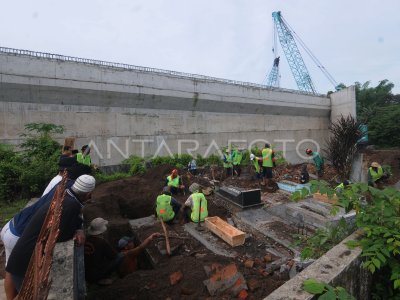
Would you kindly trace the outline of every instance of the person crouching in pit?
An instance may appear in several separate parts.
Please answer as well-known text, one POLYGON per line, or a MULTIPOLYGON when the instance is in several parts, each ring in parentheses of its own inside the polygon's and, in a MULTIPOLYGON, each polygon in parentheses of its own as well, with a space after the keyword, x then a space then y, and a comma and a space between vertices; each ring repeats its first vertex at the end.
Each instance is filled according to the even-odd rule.
POLYGON ((166 184, 170 189, 171 193, 175 195, 179 193, 177 192, 183 192, 185 188, 186 187, 182 184, 182 180, 181 178, 178 174, 178 170, 176 169, 175 168, 167 178, 166 183, 166 184))
POLYGON ((157 219, 161 218, 164 222, 170 225, 173 224, 174 221, 179 213, 180 209, 181 209, 181 205, 176 199, 171 196, 170 187, 167 186, 163 188, 162 194, 157 197, 155 211, 155 215, 157 219))
POLYGON ((192 193, 186 201, 181 209, 181 212, 184 218, 185 222, 191 221, 196 223, 203 222, 208 215, 208 208, 207 201, 203 193, 199 192, 201 187, 196 183, 194 183, 189 187, 189 191, 192 193))

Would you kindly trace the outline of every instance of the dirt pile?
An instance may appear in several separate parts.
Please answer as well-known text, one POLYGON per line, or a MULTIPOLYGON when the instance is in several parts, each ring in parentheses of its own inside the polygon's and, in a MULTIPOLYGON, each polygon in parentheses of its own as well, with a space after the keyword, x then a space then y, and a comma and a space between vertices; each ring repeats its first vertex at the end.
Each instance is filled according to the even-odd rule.
POLYGON ((144 176, 136 176, 124 179, 103 183, 96 187, 93 193, 91 202, 86 205, 84 211, 85 220, 89 221, 97 217, 102 217, 108 220, 118 218, 134 219, 148 216, 153 213, 153 207, 156 198, 160 193, 165 183, 166 178, 173 168, 172 166, 164 165, 150 169, 144 176))

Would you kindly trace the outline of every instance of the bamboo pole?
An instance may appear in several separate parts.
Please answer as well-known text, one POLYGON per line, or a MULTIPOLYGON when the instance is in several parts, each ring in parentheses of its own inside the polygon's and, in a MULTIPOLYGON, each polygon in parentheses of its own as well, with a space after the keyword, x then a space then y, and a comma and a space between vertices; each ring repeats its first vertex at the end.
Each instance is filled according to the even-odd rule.
POLYGON ((161 224, 164 232, 166 243, 166 251, 168 255, 171 255, 171 252, 169 240, 168 233, 165 225, 164 222, 160 216, 160 218, 161 224))

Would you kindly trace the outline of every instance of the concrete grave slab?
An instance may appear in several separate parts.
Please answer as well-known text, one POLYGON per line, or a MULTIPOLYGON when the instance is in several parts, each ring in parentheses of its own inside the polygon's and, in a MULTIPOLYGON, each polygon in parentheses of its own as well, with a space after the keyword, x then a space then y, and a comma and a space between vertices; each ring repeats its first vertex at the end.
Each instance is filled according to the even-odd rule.
MULTIPOLYGON (((205 229, 205 226, 202 231, 196 230, 197 224, 193 223, 188 223, 184 225, 185 232, 186 231, 201 243, 208 249, 218 255, 229 257, 234 257, 238 254, 233 250, 231 246, 227 244, 218 237, 211 232, 205 229)), ((204 224, 200 225, 204 227, 204 224)))

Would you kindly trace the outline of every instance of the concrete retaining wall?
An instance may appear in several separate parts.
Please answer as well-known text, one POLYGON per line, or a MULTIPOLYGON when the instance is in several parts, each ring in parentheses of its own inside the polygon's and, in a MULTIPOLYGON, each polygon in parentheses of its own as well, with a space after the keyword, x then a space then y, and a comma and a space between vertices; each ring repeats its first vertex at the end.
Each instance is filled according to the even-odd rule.
POLYGON ((300 273, 277 289, 264 299, 267 300, 307 300, 316 299, 316 297, 304 291, 302 287, 305 280, 311 278, 327 283, 335 287, 340 286, 344 288, 357 299, 370 300, 370 290, 372 277, 370 272, 362 267, 361 262, 361 248, 351 250, 344 244, 349 240, 358 239, 359 233, 354 233, 337 245, 300 273))
POLYGON ((355 90, 355 86, 351 86, 347 88, 339 91, 330 95, 332 107, 331 112, 331 120, 334 121, 342 115, 346 117, 350 114, 356 118, 356 107, 355 90))
POLYGON ((73 240, 68 241, 56 244, 53 254, 53 261, 50 273, 50 279, 52 282, 48 297, 49 300, 57 300, 61 299, 66 300, 77 300, 84 299, 85 291, 85 282, 84 259, 83 246, 77 248, 73 240))
MULTIPOLYGON (((146 155, 176 153, 195 148, 195 152, 208 155, 216 151, 216 145, 223 148, 229 141, 245 147, 257 140, 259 146, 268 141, 276 145, 277 149, 285 149, 287 158, 292 164, 303 160, 296 152, 296 147, 303 139, 311 139, 322 145, 327 134, 331 113, 331 98, 288 91, 278 91, 251 85, 243 85, 203 78, 194 78, 119 68, 113 68, 76 62, 0 52, 0 142, 18 144, 21 140, 19 136, 25 124, 33 122, 44 122, 64 125, 66 129, 65 135, 77 137, 77 147, 90 143, 94 146, 92 161, 101 165, 117 164, 131 154, 146 155)), ((341 91, 340 97, 333 97, 335 103, 339 101, 354 102, 353 89, 348 92, 341 91)), ((301 152, 314 144, 305 142, 298 147, 301 152)), ((349 106, 340 106, 344 113, 349 106)))

